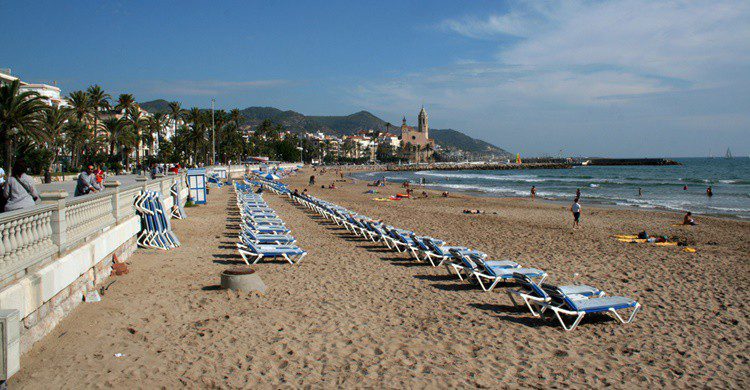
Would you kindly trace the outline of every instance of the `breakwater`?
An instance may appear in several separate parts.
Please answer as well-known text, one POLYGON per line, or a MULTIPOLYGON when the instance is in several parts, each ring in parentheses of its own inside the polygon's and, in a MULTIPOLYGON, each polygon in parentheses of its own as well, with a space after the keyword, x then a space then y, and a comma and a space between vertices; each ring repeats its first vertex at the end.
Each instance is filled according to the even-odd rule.
POLYGON ((536 169, 566 169, 571 168, 574 164, 566 163, 526 163, 516 164, 484 162, 486 163, 432 163, 420 164, 398 165, 388 165, 386 168, 387 171, 400 171, 443 170, 447 171, 464 170, 513 170, 536 169))
POLYGON ((597 166, 658 166, 681 165, 679 162, 669 159, 655 158, 644 158, 622 159, 602 158, 597 159, 590 159, 582 163, 582 165, 597 166))

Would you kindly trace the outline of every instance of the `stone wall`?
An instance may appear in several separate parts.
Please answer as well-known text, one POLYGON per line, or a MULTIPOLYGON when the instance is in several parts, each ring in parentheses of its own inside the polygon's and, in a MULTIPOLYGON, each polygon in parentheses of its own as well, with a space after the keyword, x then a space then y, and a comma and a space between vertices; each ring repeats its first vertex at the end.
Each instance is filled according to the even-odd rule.
POLYGON ((20 353, 23 354, 29 351, 35 343, 39 341, 53 330, 57 324, 79 305, 84 302, 84 298, 87 293, 98 290, 111 275, 114 254, 120 262, 127 260, 135 251, 137 247, 135 235, 133 236, 111 253, 107 255, 103 259, 80 276, 67 287, 63 289, 22 320, 20 346, 20 353))

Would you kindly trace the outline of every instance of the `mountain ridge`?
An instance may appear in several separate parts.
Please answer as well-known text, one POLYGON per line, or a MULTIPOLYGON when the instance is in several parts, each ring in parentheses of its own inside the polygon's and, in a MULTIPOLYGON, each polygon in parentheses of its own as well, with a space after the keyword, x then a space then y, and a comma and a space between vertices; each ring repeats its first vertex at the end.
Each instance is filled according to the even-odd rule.
MULTIPOLYGON (((283 110, 273 107, 252 106, 240 110, 246 125, 255 126, 266 120, 285 126, 291 131, 299 133, 304 132, 319 132, 339 136, 350 135, 362 130, 372 130, 397 132, 400 126, 392 125, 366 110, 362 110, 349 115, 335 116, 308 116, 292 110, 283 110)), ((446 149, 457 149, 474 154, 502 156, 511 156, 509 152, 488 142, 474 138, 458 130, 452 129, 430 129, 430 134, 437 144, 446 149)), ((168 101, 161 99, 140 103, 141 107, 150 112, 168 112, 168 101)))

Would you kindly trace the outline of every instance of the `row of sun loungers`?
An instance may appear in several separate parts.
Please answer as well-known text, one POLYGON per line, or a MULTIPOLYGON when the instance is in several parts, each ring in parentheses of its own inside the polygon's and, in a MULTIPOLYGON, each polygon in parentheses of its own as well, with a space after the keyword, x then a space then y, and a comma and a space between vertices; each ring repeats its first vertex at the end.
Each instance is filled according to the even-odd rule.
POLYGON ((234 187, 237 198, 237 205, 240 215, 240 228, 239 241, 237 245, 238 251, 247 265, 254 264, 265 258, 283 258, 291 264, 298 264, 308 253, 295 245, 296 240, 284 223, 262 198, 262 194, 255 194, 251 185, 235 182, 234 187))
POLYGON ((311 196, 294 195, 282 186, 281 190, 275 192, 289 196, 293 201, 306 207, 336 224, 343 227, 353 234, 384 245, 397 252, 406 253, 417 261, 428 262, 435 267, 443 266, 460 280, 478 284, 483 291, 491 291, 501 282, 512 281, 517 288, 509 288, 507 292, 514 304, 524 304, 536 318, 542 316, 548 311, 553 313, 566 331, 575 329, 587 313, 611 313, 622 323, 632 322, 641 305, 630 297, 606 296, 604 291, 588 285, 557 286, 543 282, 549 275, 544 271, 536 268, 526 267, 514 261, 505 259, 490 259, 488 255, 480 251, 466 247, 449 245, 443 241, 429 236, 419 236, 415 232, 394 227, 355 212, 330 202, 311 196), (631 311, 626 318, 620 315, 620 311, 631 311))

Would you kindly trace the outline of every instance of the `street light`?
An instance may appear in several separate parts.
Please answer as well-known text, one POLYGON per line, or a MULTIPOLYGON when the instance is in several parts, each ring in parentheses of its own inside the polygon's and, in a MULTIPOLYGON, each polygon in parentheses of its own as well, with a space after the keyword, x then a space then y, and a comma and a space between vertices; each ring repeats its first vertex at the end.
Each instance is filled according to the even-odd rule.
POLYGON ((215 99, 212 98, 211 101, 212 124, 212 165, 216 165, 215 156, 215 130, 214 113, 214 109, 215 99))

